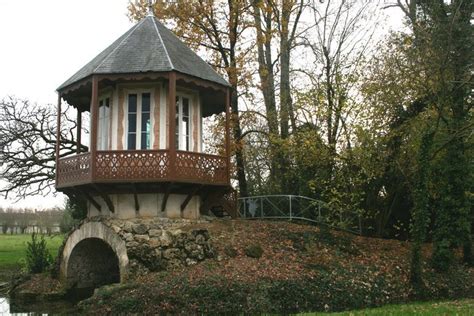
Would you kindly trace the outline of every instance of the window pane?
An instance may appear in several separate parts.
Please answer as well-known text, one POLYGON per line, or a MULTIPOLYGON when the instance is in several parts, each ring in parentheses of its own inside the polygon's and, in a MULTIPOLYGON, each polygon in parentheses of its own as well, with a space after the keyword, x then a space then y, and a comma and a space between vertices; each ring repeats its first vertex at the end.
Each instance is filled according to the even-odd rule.
POLYGON ((128 147, 127 145, 128 150, 132 150, 136 149, 136 134, 134 133, 129 133, 128 136, 128 147))
POLYGON ((150 123, 150 113, 142 113, 141 131, 144 132, 146 132, 149 127, 150 123))
POLYGON ((107 108, 108 106, 109 108, 110 102, 109 98, 106 98, 105 101, 105 105, 107 108))
POLYGON ((129 95, 128 106, 128 112, 131 113, 136 113, 137 111, 137 95, 135 94, 131 94, 129 95))
POLYGON ((142 96, 142 112, 150 112, 150 93, 143 93, 142 96))
POLYGON ((141 136, 141 149, 149 149, 150 147, 149 134, 145 133, 142 133, 141 136))
POLYGON ((129 114, 128 117, 128 131, 129 133, 134 132, 136 132, 136 124, 137 118, 136 120, 137 114, 129 114))
POLYGON ((185 98, 183 98, 183 116, 189 116, 189 99, 185 98))
POLYGON ((176 100, 176 106, 175 125, 175 148, 179 150, 180 139, 179 138, 179 115, 180 111, 179 102, 179 98, 177 95, 176 100))

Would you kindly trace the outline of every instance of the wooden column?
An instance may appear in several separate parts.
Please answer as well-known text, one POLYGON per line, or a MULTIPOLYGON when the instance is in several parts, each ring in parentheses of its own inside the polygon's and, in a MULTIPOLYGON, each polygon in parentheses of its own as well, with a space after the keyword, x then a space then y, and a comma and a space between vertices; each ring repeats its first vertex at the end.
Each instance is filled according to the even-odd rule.
POLYGON ((77 135, 76 142, 77 140, 76 147, 77 145, 76 153, 80 155, 81 149, 82 123, 82 112, 78 107, 77 112, 77 135))
POLYGON ((227 176, 229 185, 230 185, 231 171, 231 167, 230 158, 231 154, 230 143, 230 96, 231 98, 230 88, 226 88, 225 101, 226 116, 225 125, 225 148, 227 171, 227 176))
POLYGON ((176 73, 170 71, 169 75, 168 96, 168 103, 169 125, 169 132, 168 130, 169 135, 168 140, 169 138, 169 151, 170 173, 172 177, 175 175, 176 167, 176 139, 175 135, 176 129, 176 73))
POLYGON ((91 105, 90 109, 91 113, 91 131, 90 133, 91 137, 90 144, 92 180, 95 178, 96 170, 96 156, 97 148, 98 126, 98 118, 99 114, 98 99, 98 80, 97 76, 92 76, 92 84, 91 105))
POLYGON ((59 167, 59 162, 61 134, 61 112, 62 114, 61 106, 62 98, 60 93, 58 93, 57 114, 57 119, 56 140, 55 157, 56 169, 56 173, 55 175, 56 187, 58 183, 59 167))

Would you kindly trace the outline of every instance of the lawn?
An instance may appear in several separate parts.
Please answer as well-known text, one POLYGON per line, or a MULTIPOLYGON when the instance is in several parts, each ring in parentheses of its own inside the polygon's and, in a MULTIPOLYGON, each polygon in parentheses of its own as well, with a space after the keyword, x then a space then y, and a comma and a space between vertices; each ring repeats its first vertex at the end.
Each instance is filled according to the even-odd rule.
POLYGON ((399 305, 389 305, 377 308, 366 309, 355 311, 336 313, 313 313, 299 314, 303 316, 342 315, 355 316, 360 315, 387 315, 394 316, 417 315, 474 315, 474 299, 463 299, 461 300, 439 302, 423 302, 399 305))
MULTIPOLYGON (((22 267, 22 261, 26 255, 27 242, 31 240, 31 235, 27 234, 17 235, 8 235, 0 234, 0 279, 11 271, 16 270, 22 267)), ((62 243, 63 239, 63 234, 49 237, 47 235, 45 238, 47 246, 53 258, 56 257, 58 249, 62 243)))

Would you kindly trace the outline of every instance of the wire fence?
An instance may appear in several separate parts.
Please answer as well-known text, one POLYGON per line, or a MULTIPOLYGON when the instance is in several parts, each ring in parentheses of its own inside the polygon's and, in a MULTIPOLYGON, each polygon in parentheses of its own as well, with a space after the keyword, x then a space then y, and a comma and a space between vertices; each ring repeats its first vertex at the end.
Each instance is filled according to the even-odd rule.
POLYGON ((264 195, 260 196, 243 197, 238 199, 238 209, 240 217, 246 219, 269 219, 300 220, 325 225, 333 228, 347 231, 356 234, 362 234, 362 225, 360 216, 350 211, 334 210, 326 203, 322 201, 303 196, 295 195, 264 195))

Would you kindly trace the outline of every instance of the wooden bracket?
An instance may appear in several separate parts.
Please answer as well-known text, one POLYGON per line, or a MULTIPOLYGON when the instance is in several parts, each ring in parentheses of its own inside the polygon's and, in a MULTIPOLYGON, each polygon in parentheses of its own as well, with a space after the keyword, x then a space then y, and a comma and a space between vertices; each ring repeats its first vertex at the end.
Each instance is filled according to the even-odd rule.
POLYGON ((162 213, 165 212, 168 198, 169 198, 169 196, 173 183, 169 183, 166 187, 165 192, 162 203, 161 210, 162 213))
POLYGON ((99 203, 91 196, 89 194, 87 191, 79 189, 77 189, 78 194, 84 196, 86 200, 88 200, 100 213, 101 211, 101 207, 99 203))
POLYGON ((110 212, 114 213, 115 211, 114 205, 113 205, 112 201, 108 195, 100 189, 100 187, 94 184, 93 187, 97 192, 101 198, 105 201, 110 212))
POLYGON ((196 195, 202 187, 202 185, 198 185, 188 194, 186 198, 181 205, 181 213, 182 213, 194 195, 196 195))

